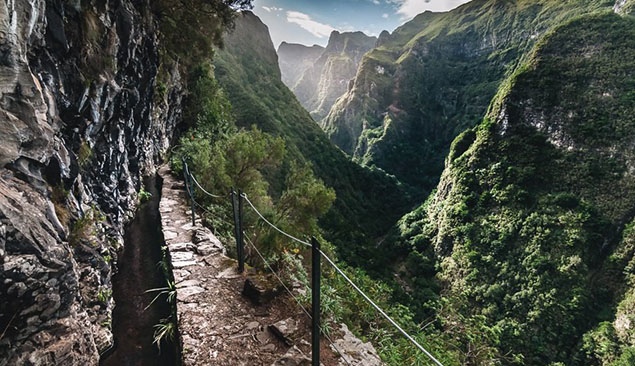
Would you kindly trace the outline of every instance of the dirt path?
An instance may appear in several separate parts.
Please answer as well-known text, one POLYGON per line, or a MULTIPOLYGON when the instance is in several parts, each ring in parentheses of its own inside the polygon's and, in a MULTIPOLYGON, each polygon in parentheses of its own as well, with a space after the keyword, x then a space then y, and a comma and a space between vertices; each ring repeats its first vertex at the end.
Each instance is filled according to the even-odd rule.
MULTIPOLYGON (((163 232, 172 260, 174 277, 177 284, 177 303, 178 325, 182 340, 183 366, 217 365, 230 366, 277 366, 310 365, 310 320, 301 310, 290 296, 284 294, 263 305, 257 305, 242 294, 245 280, 250 274, 238 274, 236 261, 225 256, 225 247, 211 232, 200 224, 200 218, 193 227, 183 183, 171 175, 168 168, 164 167, 159 172, 164 181, 160 209, 163 232), (269 326, 283 320, 289 320, 296 325, 293 340, 287 344, 272 333, 269 326)), ((369 344, 363 344, 350 333, 342 331, 336 337, 338 348, 344 351, 348 364, 332 350, 326 340, 321 341, 321 364, 325 366, 339 366, 343 365, 366 366, 380 365, 376 353, 369 344)))
MULTIPOLYGON (((164 182, 160 210, 163 229, 172 259, 177 287, 177 301, 178 326, 182 337, 184 366, 217 365, 273 365, 296 351, 272 334, 267 326, 290 317, 298 319, 301 336, 296 344, 306 355, 296 354, 285 363, 277 363, 281 365, 311 365, 303 358, 310 357, 308 339, 308 319, 304 320, 296 307, 284 296, 280 296, 267 304, 258 306, 241 294, 247 274, 238 274, 235 261, 224 255, 224 245, 207 229, 202 227, 199 220, 193 228, 182 182, 177 181, 165 167, 161 172, 164 182)), ((325 349, 324 365, 338 365, 330 351, 325 349)))

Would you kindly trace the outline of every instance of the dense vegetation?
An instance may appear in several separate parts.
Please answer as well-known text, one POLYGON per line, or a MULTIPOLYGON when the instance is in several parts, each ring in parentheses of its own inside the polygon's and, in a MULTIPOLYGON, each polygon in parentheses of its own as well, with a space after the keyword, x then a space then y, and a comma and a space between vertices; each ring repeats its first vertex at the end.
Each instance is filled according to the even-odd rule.
POLYGON ((365 55, 351 91, 338 101, 327 118, 325 128, 331 139, 358 162, 368 166, 376 166, 395 176, 401 181, 417 187, 426 195, 436 186, 451 142, 461 132, 479 123, 501 82, 514 71, 526 53, 545 31, 571 17, 598 9, 608 9, 614 4, 614 0, 474 0, 448 13, 422 13, 389 35, 382 36, 381 45, 365 55))
MULTIPOLYGON (((231 105, 214 77, 211 65, 204 63, 192 70, 188 82, 190 94, 187 101, 185 114, 195 123, 180 140, 172 156, 172 167, 179 174, 183 170, 182 159, 188 162, 192 172, 207 191, 215 192, 223 198, 215 200, 199 192, 198 201, 217 213, 207 217, 211 225, 227 238, 231 238, 231 212, 227 193, 233 190, 245 193, 271 221, 291 232, 302 232, 307 235, 319 235, 317 220, 331 205, 335 197, 334 192, 313 176, 311 166, 291 160, 286 170, 281 194, 273 199, 270 195, 269 185, 262 172, 278 172, 285 158, 286 150, 284 139, 261 132, 255 125, 248 129, 239 129, 235 126, 231 105)), ((256 244, 271 246, 276 243, 270 232, 260 227, 253 238, 256 244)), ((248 226, 252 226, 256 219, 249 216, 248 226)))
MULTIPOLYGON (((188 83, 190 92, 187 104, 187 114, 195 123, 180 140, 172 156, 171 167, 179 174, 183 167, 181 158, 185 158, 197 178, 206 190, 220 194, 221 198, 211 198, 197 190, 196 200, 202 205, 205 222, 227 243, 233 242, 230 204, 226 193, 232 188, 244 192, 268 221, 297 237, 316 236, 322 243, 322 249, 332 258, 337 258, 332 245, 321 237, 322 230, 316 220, 325 214, 335 199, 335 192, 314 176, 310 165, 289 157, 284 139, 263 132, 253 125, 250 129, 240 129, 235 126, 231 105, 217 82, 209 65, 202 64, 192 70, 188 83), (275 177, 285 174, 280 195, 270 196, 271 188, 266 176, 275 177), (287 159, 292 160, 282 174, 281 164, 287 159)), ((422 364, 427 357, 417 351, 360 296, 353 292, 344 280, 325 265, 322 289, 322 311, 324 315, 324 332, 332 332, 336 322, 345 322, 354 331, 377 344, 382 357, 389 365, 422 364)), ((245 230, 248 242, 247 259, 249 264, 262 270, 267 269, 257 255, 249 249, 252 244, 259 248, 290 287, 297 284, 309 286, 305 260, 310 254, 307 249, 280 235, 262 222, 248 207, 245 211, 245 230)), ((351 278, 363 288, 394 318, 413 334, 418 334, 418 341, 430 348, 443 360, 451 364, 458 363, 458 353, 444 348, 438 330, 430 329, 435 338, 427 338, 428 333, 420 333, 410 309, 392 302, 393 291, 388 285, 371 279, 363 270, 351 268, 341 263, 351 278)), ((158 325, 156 337, 169 337, 167 330, 174 326, 171 322, 158 325)), ((161 296, 172 293, 169 286, 157 290, 161 296)), ((311 297, 309 292, 301 298, 309 306, 311 297)), ((227 247, 231 252, 235 247, 231 245, 227 247)))
POLYGON ((457 313, 467 318, 483 320, 496 336, 493 344, 505 356, 498 360, 501 364, 557 365, 633 364, 633 329, 623 322, 633 316, 632 289, 625 285, 625 279, 632 280, 633 237, 632 224, 625 229, 624 224, 632 220, 635 206, 632 139, 635 134, 632 112, 635 108, 635 62, 635 21, 610 13, 584 16, 557 28, 542 39, 528 59, 501 88, 486 119, 476 128, 465 132, 454 141, 437 191, 426 204, 402 220, 395 243, 412 249, 404 269, 412 289, 410 296, 422 316, 451 304, 457 313), (429 290, 439 286, 443 289, 437 296, 429 290))
POLYGON ((284 184, 284 175, 292 160, 312 165, 315 175, 335 190, 337 197, 331 209, 321 220, 321 225, 325 230, 325 236, 337 245, 339 251, 348 262, 357 266, 371 266, 378 258, 368 249, 375 246, 374 239, 385 233, 396 220, 411 208, 412 199, 405 188, 394 179, 379 171, 363 168, 352 162, 326 138, 324 133, 297 101, 287 87, 282 83, 276 54, 264 24, 251 13, 245 12, 235 30, 226 36, 224 48, 217 51, 214 61, 216 75, 233 106, 237 125, 241 127, 248 127, 254 124, 264 132, 284 138, 286 144, 287 154, 279 172, 266 172, 273 198, 279 196, 284 184))
POLYGON ((233 27, 233 22, 237 14, 236 10, 249 9, 252 5, 252 0, 158 0, 152 2, 153 10, 157 15, 159 20, 159 29, 162 41, 164 56, 176 59, 186 65, 194 65, 199 61, 207 59, 211 55, 214 45, 222 45, 224 32, 233 27))
MULTIPOLYGON (((377 241, 409 206, 409 190, 381 171, 358 167, 333 146, 280 80, 275 52, 262 23, 249 12, 240 17, 213 60, 215 67, 204 61, 190 68, 185 116, 191 128, 182 138, 175 156, 186 156, 205 189, 223 194, 233 186, 243 190, 270 221, 296 236, 316 235, 333 258, 339 253, 347 273, 445 365, 632 365, 635 357, 634 229, 635 185, 632 142, 635 130, 631 112, 635 109, 635 21, 606 11, 568 21, 536 40, 525 39, 510 50, 474 60, 428 60, 424 71, 411 64, 418 74, 403 85, 449 85, 455 76, 479 103, 476 109, 465 108, 450 119, 438 104, 451 100, 442 92, 434 102, 425 97, 437 89, 432 88, 403 100, 439 119, 413 135, 394 136, 405 143, 426 141, 405 160, 419 165, 424 156, 435 157, 441 165, 440 151, 448 151, 440 184, 424 205, 403 217, 388 236, 377 241), (462 130, 475 124, 498 89, 484 120, 460 134, 449 147, 444 145, 462 130), (534 48, 523 57, 519 49, 527 50, 536 41, 534 48), (432 134, 443 139, 426 140, 432 134), (497 86, 508 72, 511 76, 497 86)), ((478 24, 523 32, 523 27, 541 32, 577 13, 606 6, 606 2, 566 1, 477 1, 443 20, 426 13, 393 34, 392 42, 407 43, 416 52, 419 38, 474 32, 478 24), (523 13, 516 19, 497 17, 513 2, 523 13), (462 19, 454 31, 443 30, 446 19, 462 19), (417 22, 426 21, 426 32, 417 22)), ((337 275, 325 269, 323 304, 327 333, 334 321, 344 321, 361 337, 372 341, 388 365, 427 365, 426 357, 415 349, 337 275)), ((292 282, 308 283, 304 265, 308 253, 259 223, 253 214, 246 215, 248 236, 292 282)), ((228 201, 201 197, 207 222, 219 235, 231 238, 228 201)), ((412 166, 413 182, 426 189, 434 186, 434 163, 426 171, 412 166)), ((366 59, 390 68, 390 40, 366 59)), ((394 128, 414 114, 386 115, 394 128)), ((408 152, 409 146, 396 145, 394 151, 408 152)), ((261 266, 256 256, 249 256, 251 265, 261 266)), ((180 169, 180 159, 173 160, 173 168, 180 169)), ((408 66, 408 56, 397 62, 408 66)))

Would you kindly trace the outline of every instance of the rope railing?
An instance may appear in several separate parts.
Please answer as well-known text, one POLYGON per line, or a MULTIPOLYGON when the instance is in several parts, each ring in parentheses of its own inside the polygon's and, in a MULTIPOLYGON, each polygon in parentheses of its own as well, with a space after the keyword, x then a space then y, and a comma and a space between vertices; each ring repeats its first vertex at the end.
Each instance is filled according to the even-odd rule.
MULTIPOLYGON (((232 202, 235 210, 234 217, 236 227, 242 226, 242 202, 240 202, 240 208, 237 213, 233 197, 237 196, 239 200, 244 199, 257 216, 273 229, 279 233, 296 242, 312 249, 319 256, 323 257, 334 270, 368 303, 386 320, 394 327, 412 344, 438 366, 444 365, 438 360, 427 350, 420 344, 362 290, 346 274, 337 264, 320 249, 318 244, 315 248, 313 244, 292 235, 279 228, 264 217, 264 215, 258 210, 245 193, 241 192, 237 194, 232 190, 229 194, 232 198, 232 202)), ((242 240, 244 236, 265 265, 297 303, 306 315, 313 319, 308 310, 304 307, 296 296, 291 292, 248 236, 244 235, 244 232, 241 227, 236 233, 239 256, 239 269, 242 269, 242 262, 244 259, 242 240)), ((183 160, 186 183, 186 188, 192 202, 192 219, 194 224, 194 204, 211 215, 212 213, 194 200, 194 189, 191 183, 192 182, 204 193, 213 198, 223 198, 227 196, 213 194, 204 189, 196 179, 185 162, 183 160)), ((346 357, 338 349, 319 324, 319 319, 318 322, 319 332, 324 335, 330 343, 342 357, 349 366, 350 364, 346 357)), ((319 244, 315 238, 312 243, 319 244)), ((319 351, 314 346, 313 352, 319 351)), ((319 291, 318 293, 318 308, 319 306, 319 291)), ((319 275, 319 268, 315 269, 319 275)), ((319 312, 316 313, 314 308, 314 314, 319 315, 319 312)))

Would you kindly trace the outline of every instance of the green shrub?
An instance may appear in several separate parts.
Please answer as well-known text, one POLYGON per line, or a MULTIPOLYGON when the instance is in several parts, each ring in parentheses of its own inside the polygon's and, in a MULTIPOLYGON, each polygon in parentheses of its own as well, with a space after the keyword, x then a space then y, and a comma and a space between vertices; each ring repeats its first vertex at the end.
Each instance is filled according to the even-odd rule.
POLYGON ((79 218, 73 223, 68 239, 69 244, 72 246, 79 245, 83 240, 94 246, 97 245, 90 238, 96 234, 96 224, 105 221, 105 216, 99 212, 96 208, 92 207, 84 213, 84 215, 79 218))
POLYGON ((51 200, 54 206, 55 212, 61 224, 65 227, 67 227, 71 219, 71 215, 67 206, 67 198, 69 193, 64 187, 62 183, 59 183, 51 188, 51 200))
POLYGON ((138 194, 140 204, 141 203, 148 201, 152 196, 152 194, 144 189, 142 186, 138 194))
POLYGON ((101 288, 98 293, 97 298, 99 302, 103 304, 107 304, 110 300, 112 297, 112 289, 108 288, 101 288))
POLYGON ((222 35, 227 29, 232 27, 237 11, 251 8, 252 0, 233 0, 211 1, 189 0, 158 0, 152 2, 154 12, 158 15, 162 44, 169 56, 182 61, 186 66, 193 64, 202 59, 208 58, 213 53, 212 46, 222 44, 222 35))

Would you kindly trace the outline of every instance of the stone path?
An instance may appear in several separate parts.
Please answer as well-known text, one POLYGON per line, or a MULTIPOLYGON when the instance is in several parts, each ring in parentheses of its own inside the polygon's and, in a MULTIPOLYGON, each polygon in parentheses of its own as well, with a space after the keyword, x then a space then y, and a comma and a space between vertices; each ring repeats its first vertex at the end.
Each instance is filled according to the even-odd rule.
MULTIPOLYGON (((202 226, 199 217, 193 227, 183 184, 172 176, 166 166, 159 170, 164 182, 160 204, 161 220, 165 239, 172 261, 177 290, 177 306, 178 326, 182 341, 184 366, 220 365, 245 366, 269 365, 276 366, 310 365, 310 323, 288 296, 279 296, 274 300, 261 305, 255 304, 241 294, 247 274, 238 274, 236 261, 226 256, 224 246, 209 229, 202 226), (271 331, 271 325, 285 321, 295 324, 292 342, 285 342, 271 331)), ((353 365, 381 365, 371 344, 364 345, 350 333, 341 332, 342 336, 336 342, 340 347, 347 348, 348 357, 353 365)), ((334 354, 324 340, 321 345, 322 365, 331 366, 347 365, 344 360, 334 354)))

